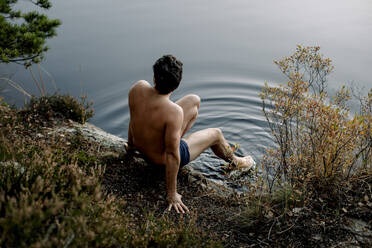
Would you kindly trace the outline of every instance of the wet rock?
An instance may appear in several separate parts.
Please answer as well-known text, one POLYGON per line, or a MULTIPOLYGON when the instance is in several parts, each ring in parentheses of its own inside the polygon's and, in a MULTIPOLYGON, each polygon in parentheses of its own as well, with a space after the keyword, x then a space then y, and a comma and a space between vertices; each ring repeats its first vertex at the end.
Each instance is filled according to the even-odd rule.
POLYGON ((229 197, 231 195, 236 193, 234 189, 229 187, 221 181, 219 180, 214 180, 206 177, 201 173, 194 168, 193 163, 190 163, 182 168, 182 172, 187 174, 189 184, 190 183, 195 184, 205 191, 209 191, 221 196, 225 197, 229 197))

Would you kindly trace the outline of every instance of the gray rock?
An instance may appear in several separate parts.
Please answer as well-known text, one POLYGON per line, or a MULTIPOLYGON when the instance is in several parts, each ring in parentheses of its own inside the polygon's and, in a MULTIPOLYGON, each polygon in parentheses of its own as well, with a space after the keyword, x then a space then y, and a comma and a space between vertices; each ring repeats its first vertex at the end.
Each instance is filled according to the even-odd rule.
POLYGON ((125 146, 127 142, 125 139, 118 137, 106 132, 103 130, 90 123, 80 124, 75 122, 71 122, 71 126, 67 127, 67 126, 60 127, 49 133, 57 133, 61 134, 66 133, 75 133, 80 131, 82 135, 86 138, 99 143, 102 146, 109 148, 117 152, 121 152, 125 151, 125 146))
POLYGON ((359 219, 349 218, 347 223, 348 224, 344 225, 344 228, 350 231, 354 236, 355 241, 357 241, 357 243, 361 243, 370 246, 368 247, 372 247, 372 232, 371 228, 368 223, 365 222, 359 219))

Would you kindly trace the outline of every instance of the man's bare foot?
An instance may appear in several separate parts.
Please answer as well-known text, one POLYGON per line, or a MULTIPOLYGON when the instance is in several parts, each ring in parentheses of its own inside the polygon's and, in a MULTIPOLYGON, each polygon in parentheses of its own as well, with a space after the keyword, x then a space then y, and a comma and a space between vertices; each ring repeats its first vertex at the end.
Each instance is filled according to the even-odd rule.
POLYGON ((255 163, 255 162, 251 156, 248 156, 244 157, 235 157, 233 162, 236 166, 236 168, 250 168, 254 167, 255 163))

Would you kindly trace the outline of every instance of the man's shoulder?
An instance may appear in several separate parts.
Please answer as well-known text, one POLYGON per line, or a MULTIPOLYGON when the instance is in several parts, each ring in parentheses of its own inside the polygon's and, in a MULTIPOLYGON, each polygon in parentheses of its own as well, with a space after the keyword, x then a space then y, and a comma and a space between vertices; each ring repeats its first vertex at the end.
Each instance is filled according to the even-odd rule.
POLYGON ((150 83, 149 83, 145 80, 140 80, 135 83, 134 84, 131 88, 130 91, 131 91, 142 88, 147 88, 151 87, 150 83))
POLYGON ((179 119, 183 120, 183 109, 179 105, 175 103, 170 101, 169 105, 168 105, 166 110, 167 114, 168 120, 169 121, 173 122, 175 119, 179 119))
POLYGON ((145 80, 141 80, 137 81, 134 85, 135 86, 140 86, 142 87, 147 86, 145 87, 150 86, 151 87, 150 83, 145 80))
POLYGON ((171 101, 170 100, 170 105, 169 103, 170 108, 173 113, 174 114, 179 115, 183 115, 183 111, 182 107, 175 103, 171 101))
POLYGON ((131 99, 135 98, 139 95, 143 95, 147 90, 151 88, 151 86, 147 81, 143 80, 139 80, 131 87, 128 93, 129 99, 131 99))

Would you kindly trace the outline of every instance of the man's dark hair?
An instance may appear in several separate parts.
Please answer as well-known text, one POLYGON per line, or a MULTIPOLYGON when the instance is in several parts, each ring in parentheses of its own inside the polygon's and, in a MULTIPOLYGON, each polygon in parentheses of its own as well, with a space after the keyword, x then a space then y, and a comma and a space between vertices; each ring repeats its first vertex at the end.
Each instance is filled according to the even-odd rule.
POLYGON ((157 60, 153 66, 153 69, 155 81, 155 89, 161 94, 167 94, 175 90, 179 85, 182 78, 182 62, 172 55, 165 55, 157 60))

